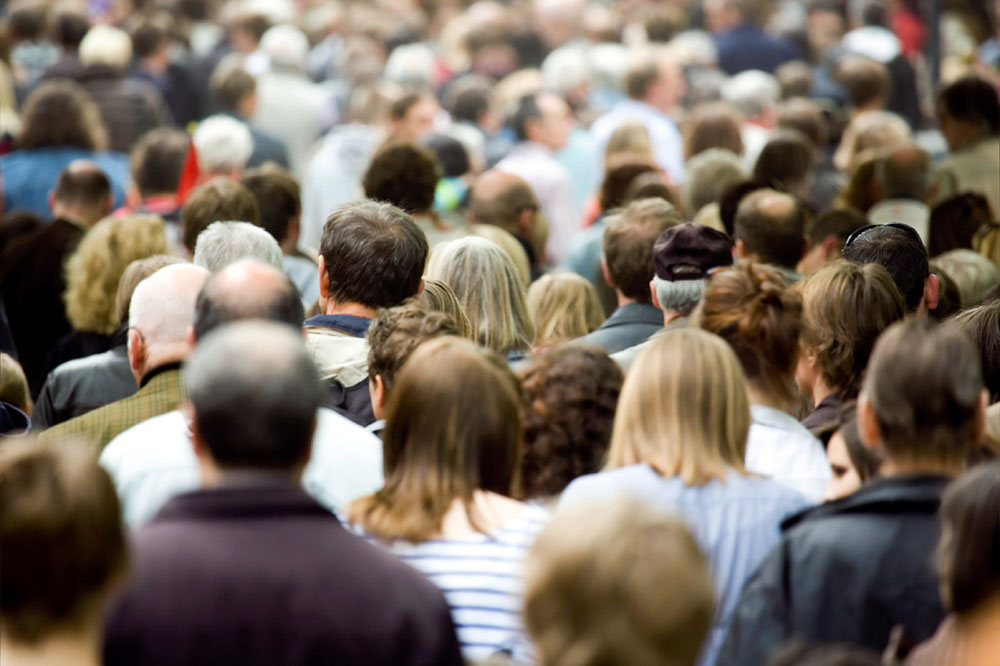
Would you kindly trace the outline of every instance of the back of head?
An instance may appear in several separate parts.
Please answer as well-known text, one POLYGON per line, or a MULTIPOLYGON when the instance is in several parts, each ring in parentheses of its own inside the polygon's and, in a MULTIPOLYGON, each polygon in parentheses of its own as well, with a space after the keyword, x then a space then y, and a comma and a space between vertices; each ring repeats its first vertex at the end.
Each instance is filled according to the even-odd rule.
POLYGON ((428 149, 412 143, 393 143, 383 147, 374 155, 362 179, 365 196, 370 199, 391 204, 411 214, 426 213, 432 210, 436 186, 441 175, 441 170, 433 153, 428 149))
POLYGON ((918 235, 912 228, 895 225, 874 225, 857 230, 846 242, 842 255, 846 260, 859 264, 874 263, 880 265, 889 273, 904 299, 907 307, 912 311, 917 310, 923 298, 925 282, 929 274, 929 268, 926 248, 918 235))
POLYGON ((785 129, 774 132, 762 149, 754 166, 753 178, 780 191, 805 195, 802 188, 807 188, 811 183, 811 178, 816 159, 815 147, 809 139, 796 130, 785 129))
POLYGON ((818 103, 810 99, 794 98, 782 104, 778 111, 777 118, 777 127, 779 128, 799 131, 813 143, 814 147, 821 150, 825 148, 829 139, 829 133, 828 122, 824 116, 823 109, 818 103))
POLYGON ((52 42, 69 51, 76 51, 80 43, 90 29, 89 20, 85 13, 78 8, 71 5, 55 8, 54 15, 50 15, 48 35, 52 42))
POLYGON ((195 339, 199 341, 212 331, 228 323, 251 319, 286 324, 294 329, 299 329, 304 318, 303 306, 296 287, 279 268, 252 258, 238 260, 224 267, 209 279, 198 295, 195 305, 193 325, 195 339))
POLYGON ((629 61, 624 80, 625 91, 629 98, 642 101, 646 96, 649 89, 658 79, 660 74, 658 65, 655 55, 651 50, 637 54, 629 61))
POLYGON ((124 324, 129 321, 130 313, 130 302, 135 289, 140 282, 160 269, 173 264, 186 263, 180 257, 166 254, 158 254, 131 262, 126 268, 119 281, 115 302, 118 321, 124 324))
POLYGON ((688 528, 677 518, 634 499, 622 498, 597 506, 586 503, 559 512, 538 537, 525 564, 525 622, 539 653, 539 662, 546 666, 592 666, 596 664, 629 664, 633 666, 694 666, 708 633, 714 610, 714 591, 708 563, 688 528), (659 591, 666 585, 672 590, 667 603, 659 591))
POLYGON ((288 473, 306 462, 316 417, 316 411, 321 405, 325 394, 315 366, 305 348, 301 334, 286 325, 268 322, 250 321, 231 324, 214 331, 200 341, 185 364, 184 375, 194 413, 193 427, 215 463, 222 469, 254 469, 288 473))
POLYGON ((90 162, 79 160, 73 162, 61 171, 55 185, 53 192, 54 201, 60 204, 84 211, 91 211, 96 219, 106 214, 109 209, 111 198, 111 189, 109 180, 102 170, 96 165, 90 162))
POLYGON ((629 154, 624 154, 609 161, 598 195, 598 200, 602 211, 608 212, 625 204, 627 194, 632 184, 639 176, 650 173, 656 173, 658 170, 651 158, 639 158, 629 154))
POLYGON ((91 151, 106 150, 108 143, 108 136, 97 105, 84 89, 74 82, 61 80, 42 81, 25 102, 21 113, 22 125, 18 145, 21 149, 73 147, 91 151))
POLYGON ((158 16, 150 18, 137 17, 138 22, 131 27, 129 34, 133 49, 135 59, 140 61, 157 55, 166 42, 170 39, 169 32, 172 27, 169 20, 164 20, 162 16, 158 16))
POLYGON ((719 200, 719 216, 727 234, 733 236, 735 232, 735 219, 739 204, 749 194, 758 190, 768 189, 768 186, 753 179, 738 181, 724 189, 719 200))
POLYGON ((724 99, 733 105, 748 119, 756 119, 765 116, 774 109, 780 99, 781 92, 780 85, 774 76, 765 72, 757 70, 748 70, 735 75, 727 82, 722 91, 724 99))
POLYGON ((193 254, 198 236, 211 224, 219 221, 234 220, 259 224, 259 207, 253 193, 239 183, 224 177, 217 177, 194 189, 180 211, 183 230, 183 246, 193 254))
POLYGON ((92 65, 104 65, 120 70, 124 70, 130 62, 132 57, 132 45, 129 36, 123 30, 107 25, 96 25, 89 30, 80 44, 78 54, 80 62, 85 66, 92 65))
POLYGON ((793 196, 766 189, 750 193, 740 201, 734 221, 734 236, 737 241, 742 241, 745 251, 760 262, 794 270, 805 249, 805 213, 802 206, 793 196))
POLYGON ((528 291, 528 306, 536 328, 535 345, 549 345, 581 337, 599 327, 604 322, 604 312, 596 290, 589 281, 575 273, 566 272, 543 275, 531 285, 528 291))
POLYGON ((518 176, 494 170, 482 174, 477 180, 471 193, 470 206, 471 217, 476 223, 497 226, 512 233, 520 232, 519 222, 523 211, 528 210, 535 211, 538 207, 534 194, 528 184, 518 176))
POLYGON ((745 179, 746 175, 739 157, 733 152, 717 148, 711 148, 700 153, 688 161, 686 167, 686 177, 684 185, 684 197, 689 211, 693 215, 710 203, 718 203, 727 188, 745 179))
POLYGON ((531 272, 532 266, 525 248, 521 241, 511 233, 497 226, 476 224, 469 224, 468 229, 469 235, 486 239, 498 245, 512 260, 520 278, 521 285, 528 285, 531 281, 531 272))
POLYGON ((339 304, 354 303, 371 308, 394 307, 417 293, 428 253, 428 245, 425 235, 410 215, 392 205, 378 202, 363 202, 345 205, 330 215, 324 226, 320 247, 329 281, 329 300, 339 304))
POLYGON ((535 94, 525 95, 518 100, 509 120, 509 125, 513 130, 518 141, 525 141, 529 140, 527 129, 528 124, 541 118, 542 114, 538 100, 539 93, 533 93, 535 94))
POLYGON ((289 24, 284 24, 271 27, 263 34, 260 40, 260 50, 269 57, 270 61, 275 69, 296 72, 304 70, 309 50, 309 42, 305 34, 297 28, 289 24))
POLYGON ((223 221, 210 224, 198 237, 195 246, 193 263, 206 268, 212 272, 217 272, 226 266, 238 260, 250 258, 258 260, 280 269, 282 265, 282 254, 281 249, 274 237, 257 225, 248 222, 232 221, 223 221))
POLYGON ((846 209, 828 209, 815 217, 807 227, 806 236, 812 248, 821 244, 826 237, 833 236, 838 239, 837 247, 842 247, 847 238, 855 231, 869 224, 866 217, 852 210, 846 209))
POLYGON ((238 63, 229 63, 224 60, 215 70, 210 79, 211 92, 221 112, 235 113, 241 110, 241 106, 248 97, 256 93, 256 79, 250 74, 238 63))
POLYGON ((877 264, 857 265, 842 260, 821 268, 796 285, 802 296, 803 307, 802 330, 802 344, 804 349, 816 355, 820 371, 827 385, 845 399, 857 394, 863 374, 878 336, 891 324, 905 316, 905 305, 889 274, 877 264))
POLYGON ((970 249, 956 249, 944 253, 935 257, 932 262, 934 268, 943 270, 955 283, 959 292, 962 307, 968 308, 978 306, 990 291, 1000 284, 1000 268, 986 257, 970 249))
POLYGON ((836 65, 834 71, 834 78, 846 91, 851 107, 858 109, 880 108, 884 106, 889 95, 890 89, 890 78, 885 65, 862 55, 847 54, 836 65))
POLYGON ((605 263, 614 287, 626 297, 641 303, 649 303, 651 299, 649 284, 654 275, 653 246, 658 236, 668 228, 684 223, 684 218, 672 205, 661 199, 644 199, 631 203, 617 214, 607 218, 602 245, 605 263))
POLYGON ((913 144, 896 147, 876 164, 876 176, 883 198, 888 199, 912 199, 923 202, 929 193, 931 181, 931 164, 930 155, 923 149, 913 144))
POLYGON ((731 104, 724 102, 708 102, 694 108, 687 120, 685 135, 684 158, 689 159, 708 149, 717 148, 728 150, 738 155, 743 153, 743 145, 740 128, 742 120, 738 111, 731 104))
POLYGON ((1000 102, 995 86, 985 79, 975 76, 967 76, 951 83, 940 92, 938 99, 939 108, 953 119, 978 127, 981 135, 1000 135, 1000 102))
POLYGON ((749 400, 745 376, 733 351, 721 338, 695 327, 670 330, 655 338, 638 356, 626 378, 619 401, 607 466, 614 468, 645 462, 665 477, 679 476, 685 485, 701 485, 713 478, 724 479, 728 469, 743 470, 747 435, 750 424, 749 400))
POLYGON ((145 133, 138 141, 131 151, 130 159, 132 179, 143 198, 155 195, 174 194, 177 190, 189 146, 188 136, 184 131, 171 128, 158 128, 145 133))
POLYGON ((286 240, 291 220, 301 214, 301 200, 299 182, 288 172, 276 167, 265 167, 245 172, 240 182, 251 192, 257 201, 260 213, 259 224, 280 244, 286 240))
POLYGON ((441 312, 454 321, 457 328, 456 336, 470 339, 474 338, 469 320, 453 290, 443 281, 427 277, 423 281, 424 286, 417 298, 424 307, 431 311, 441 312))
POLYGON ((203 173, 218 174, 225 174, 242 171, 253 152, 254 142, 249 129, 244 123, 229 116, 216 115, 201 121, 192 136, 192 142, 197 152, 198 167, 203 173))
POLYGON ((140 282, 134 289, 129 308, 129 329, 137 329, 148 346, 186 343, 188 328, 193 324, 196 300, 209 275, 205 269, 191 264, 177 264, 164 267, 140 282))
POLYGON ((433 310, 415 299, 394 308, 380 309, 370 326, 366 336, 369 344, 368 361, 369 377, 373 380, 379 376, 386 391, 391 391, 398 373, 417 347, 430 339, 445 336, 460 336, 459 328, 453 318, 442 312, 433 310))
POLYGON ((981 365, 987 390, 989 391, 991 402, 1000 401, 1000 298, 984 305, 963 311, 948 320, 948 325, 963 332, 980 352, 981 365))
POLYGON ((0 548, 3 564, 3 583, 0 595, 0 627, 7 641, 16 644, 36 645, 59 633, 89 631, 99 626, 102 611, 101 601, 116 578, 124 575, 127 564, 125 536, 117 494, 109 476, 86 452, 75 447, 51 447, 29 442, 23 445, 10 445, 0 448, 0 524, 4 525, 0 548))
POLYGON ((925 318, 910 318, 891 327, 882 335, 875 346, 865 379, 862 397, 869 401, 873 410, 881 446, 887 459, 907 463, 963 464, 977 441, 983 383, 979 354, 965 335, 951 327, 936 326, 925 318))

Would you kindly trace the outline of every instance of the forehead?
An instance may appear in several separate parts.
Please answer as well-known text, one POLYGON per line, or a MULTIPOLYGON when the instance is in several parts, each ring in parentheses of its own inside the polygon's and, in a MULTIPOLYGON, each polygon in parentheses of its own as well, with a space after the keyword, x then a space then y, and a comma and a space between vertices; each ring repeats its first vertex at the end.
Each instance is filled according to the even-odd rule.
POLYGON ((551 93, 542 93, 537 99, 537 103, 540 111, 545 115, 560 115, 568 113, 568 104, 558 95, 551 93))

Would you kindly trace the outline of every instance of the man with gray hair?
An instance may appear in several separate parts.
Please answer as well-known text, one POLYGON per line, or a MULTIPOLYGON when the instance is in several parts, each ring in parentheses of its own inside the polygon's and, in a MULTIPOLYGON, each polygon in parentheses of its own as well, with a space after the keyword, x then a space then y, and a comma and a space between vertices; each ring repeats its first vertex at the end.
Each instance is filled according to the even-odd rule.
POLYGON ((40 440, 76 439, 90 446, 97 454, 116 436, 140 422, 152 417, 178 408, 183 398, 179 367, 189 351, 188 334, 193 321, 196 297, 210 275, 205 268, 188 264, 174 264, 161 269, 140 282, 133 293, 129 308, 128 359, 139 390, 133 395, 67 421, 42 433, 40 440))
POLYGON ((198 237, 195 245, 193 263, 203 267, 214 273, 218 272, 226 266, 241 259, 252 258, 281 269, 283 265, 281 249, 276 240, 264 229, 248 222, 232 221, 220 221, 209 225, 198 237))
POLYGON ((930 191, 931 179, 931 160, 928 152, 914 144, 907 144, 895 148, 877 162, 875 175, 879 200, 868 212, 868 217, 872 224, 902 223, 914 228, 925 245, 929 245, 930 225, 930 209, 926 202, 930 191))
POLYGON ((227 176, 238 180, 254 149, 254 140, 248 127, 238 120, 226 115, 214 115, 200 122, 192 135, 192 142, 196 152, 198 168, 203 178, 209 179, 215 176, 227 176))

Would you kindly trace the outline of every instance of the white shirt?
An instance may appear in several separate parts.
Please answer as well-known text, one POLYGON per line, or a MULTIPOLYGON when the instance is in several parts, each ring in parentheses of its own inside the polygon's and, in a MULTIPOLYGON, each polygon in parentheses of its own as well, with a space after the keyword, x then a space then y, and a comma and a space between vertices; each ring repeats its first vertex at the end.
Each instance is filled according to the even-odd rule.
POLYGON ((831 470, 822 444, 803 426, 791 416, 780 411, 763 405, 751 405, 752 422, 747 443, 745 464, 748 471, 768 476, 778 483, 801 493, 812 503, 817 504, 822 502, 831 478, 831 470))
POLYGON ((929 246, 930 216, 930 208, 925 204, 919 201, 911 199, 889 199, 877 203, 870 208, 867 215, 872 224, 902 223, 913 227, 919 235, 925 246, 929 246))
MULTIPOLYGON (((99 462, 111 475, 122 503, 125 520, 132 528, 146 523, 157 513, 163 504, 174 496, 201 487, 200 469, 189 438, 187 420, 179 410, 146 420, 118 435, 102 452, 99 462)), ((332 511, 342 510, 349 502, 377 491, 383 484, 382 442, 363 428, 329 409, 322 408, 317 411, 317 423, 312 445, 312 454, 303 474, 302 486, 312 497, 332 511)))
POLYGON ((684 174, 683 141, 675 123, 669 116, 640 101, 628 99, 620 102, 593 123, 590 132, 599 162, 598 173, 603 173, 603 161, 606 145, 612 133, 619 127, 629 122, 637 122, 645 126, 650 138, 657 165, 667 173, 674 184, 683 183, 684 174))
POLYGON ((572 238, 579 231, 581 216, 575 202, 572 184, 568 172, 547 147, 534 142, 522 142, 514 147, 508 155, 496 165, 495 170, 520 176, 531 188, 541 209, 549 224, 549 236, 546 248, 549 260, 560 266, 568 255, 572 238))

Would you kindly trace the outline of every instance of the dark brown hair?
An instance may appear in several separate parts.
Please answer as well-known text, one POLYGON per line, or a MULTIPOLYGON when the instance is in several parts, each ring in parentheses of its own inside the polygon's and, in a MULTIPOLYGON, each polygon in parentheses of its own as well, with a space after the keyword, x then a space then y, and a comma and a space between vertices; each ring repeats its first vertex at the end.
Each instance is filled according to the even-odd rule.
POLYGON ((158 194, 173 194, 177 190, 190 142, 189 136, 184 131, 173 128, 157 128, 144 133, 131 150, 130 161, 132 178, 142 198, 158 194))
POLYGON ((42 82, 26 100, 22 113, 23 126, 18 143, 18 148, 25 149, 56 147, 75 147, 91 151, 106 150, 108 143, 107 133, 96 104, 84 89, 74 82, 66 80, 42 82))
POLYGON ((684 156, 686 160, 710 148, 719 148, 728 150, 737 155, 742 154, 744 148, 740 132, 741 117, 737 109, 728 102, 704 102, 693 109, 686 122, 684 138, 684 156))
POLYGON ((198 235, 214 222, 223 221, 239 221, 259 224, 259 207, 253 194, 245 187, 227 177, 219 176, 196 188, 184 204, 181 211, 182 231, 182 243, 193 254, 198 235))
POLYGON ((268 165, 264 167, 245 171, 240 182, 256 197, 260 213, 259 224, 281 244, 287 238, 290 220, 301 213, 301 203, 299 183, 290 173, 280 168, 268 165))
POLYGON ((683 218, 672 205, 662 199, 644 199, 633 202, 617 214, 608 217, 603 237, 603 251, 608 270, 615 287, 627 297, 642 303, 648 303, 651 299, 649 283, 654 274, 652 250, 657 237, 666 229, 684 222, 683 218))
POLYGON ((386 392, 390 391, 400 370, 416 348, 425 341, 442 336, 460 336, 459 327, 451 316, 441 311, 435 311, 414 298, 399 307, 379 309, 367 332, 368 346, 368 372, 371 379, 380 376, 386 392))
POLYGON ((394 143, 382 147, 373 157, 363 177, 362 183, 366 197, 373 200, 389 203, 411 214, 424 213, 432 210, 437 183, 441 176, 441 169, 433 152, 420 146, 409 143, 394 143))

